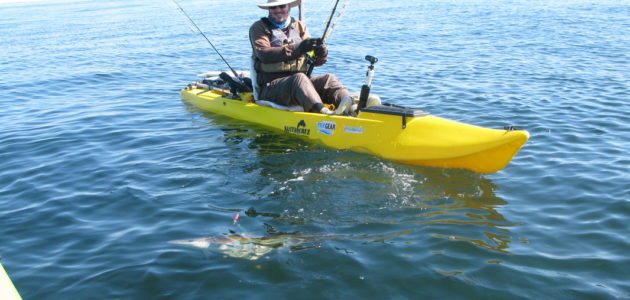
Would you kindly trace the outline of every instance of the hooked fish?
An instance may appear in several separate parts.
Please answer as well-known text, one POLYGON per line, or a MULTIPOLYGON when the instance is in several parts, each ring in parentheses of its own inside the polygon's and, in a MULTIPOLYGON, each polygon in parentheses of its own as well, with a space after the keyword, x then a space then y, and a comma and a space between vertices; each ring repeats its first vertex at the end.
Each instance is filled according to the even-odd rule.
POLYGON ((342 237, 342 235, 308 235, 297 233, 279 233, 273 235, 258 237, 250 237, 235 234, 192 239, 175 240, 168 242, 172 244, 184 245, 202 249, 208 249, 215 245, 217 246, 220 252, 230 257, 243 258, 251 260, 255 260, 268 253, 276 249, 287 247, 294 251, 315 247, 317 246, 302 246, 302 245, 324 239, 328 239, 342 237))

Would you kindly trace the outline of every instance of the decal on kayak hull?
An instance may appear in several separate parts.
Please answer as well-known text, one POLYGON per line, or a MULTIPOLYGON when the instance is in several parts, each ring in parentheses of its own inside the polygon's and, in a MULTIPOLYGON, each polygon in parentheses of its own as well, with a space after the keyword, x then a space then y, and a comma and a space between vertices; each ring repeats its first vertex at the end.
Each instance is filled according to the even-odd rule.
POLYGON ((306 136, 310 135, 310 129, 304 128, 306 127, 306 123, 304 120, 300 120, 296 126, 295 127, 291 126, 284 126, 284 130, 285 132, 294 134, 299 135, 306 135, 306 136))
POLYGON ((324 133, 322 134, 330 135, 334 134, 336 127, 336 123, 331 121, 322 121, 317 123, 319 130, 319 132, 324 133))
POLYGON ((364 134, 362 133, 366 130, 365 129, 364 127, 346 126, 345 125, 344 130, 345 132, 357 134, 364 134))

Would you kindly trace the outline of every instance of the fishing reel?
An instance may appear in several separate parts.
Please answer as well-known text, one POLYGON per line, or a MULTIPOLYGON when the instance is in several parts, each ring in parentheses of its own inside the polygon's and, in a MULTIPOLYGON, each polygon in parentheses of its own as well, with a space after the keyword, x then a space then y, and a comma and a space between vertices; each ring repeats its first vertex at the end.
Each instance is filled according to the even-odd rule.
POLYGON ((251 92, 253 89, 251 78, 245 77, 238 77, 234 78, 225 72, 219 74, 220 78, 225 81, 229 87, 233 98, 235 99, 240 98, 239 93, 242 92, 251 92))

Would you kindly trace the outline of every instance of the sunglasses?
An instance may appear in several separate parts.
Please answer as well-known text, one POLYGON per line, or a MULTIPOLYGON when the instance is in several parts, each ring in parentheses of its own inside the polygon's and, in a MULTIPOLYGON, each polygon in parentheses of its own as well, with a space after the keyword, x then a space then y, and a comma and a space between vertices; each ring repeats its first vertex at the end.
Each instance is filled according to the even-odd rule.
POLYGON ((284 5, 272 6, 267 7, 271 10, 278 8, 284 9, 287 5, 285 3, 284 5))

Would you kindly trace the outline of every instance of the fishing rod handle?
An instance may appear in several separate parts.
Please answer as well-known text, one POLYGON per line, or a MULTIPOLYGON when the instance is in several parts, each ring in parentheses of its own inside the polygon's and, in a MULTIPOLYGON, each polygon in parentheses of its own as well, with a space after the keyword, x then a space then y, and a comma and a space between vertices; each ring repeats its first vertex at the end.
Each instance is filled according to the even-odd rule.
POLYGON ((305 54, 307 60, 309 65, 306 75, 310 78, 315 66, 315 59, 309 55, 307 54, 305 54))

